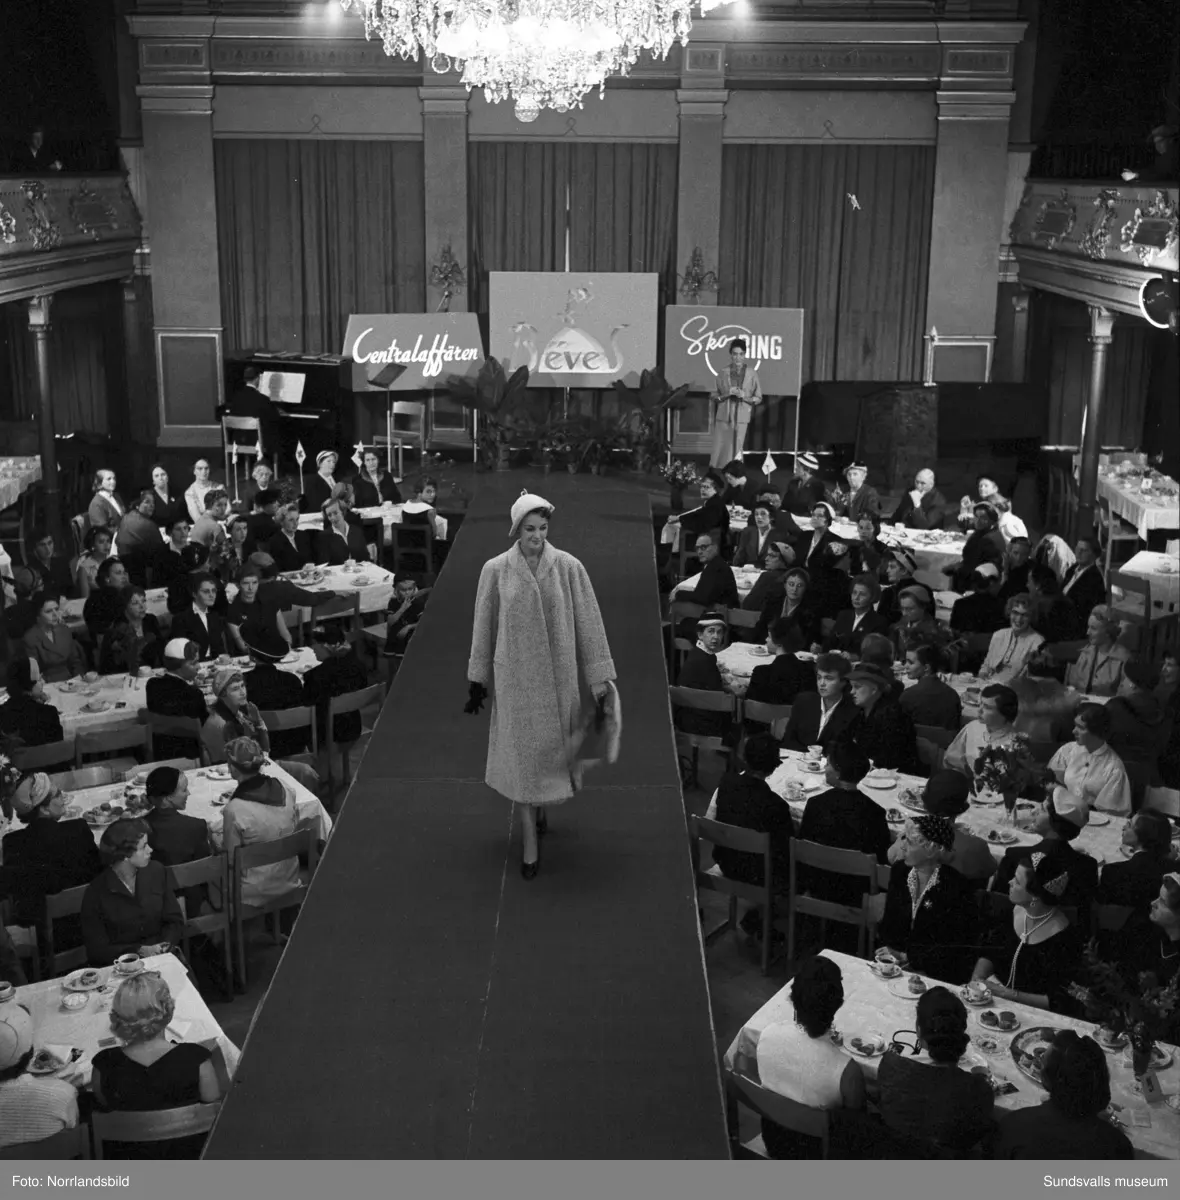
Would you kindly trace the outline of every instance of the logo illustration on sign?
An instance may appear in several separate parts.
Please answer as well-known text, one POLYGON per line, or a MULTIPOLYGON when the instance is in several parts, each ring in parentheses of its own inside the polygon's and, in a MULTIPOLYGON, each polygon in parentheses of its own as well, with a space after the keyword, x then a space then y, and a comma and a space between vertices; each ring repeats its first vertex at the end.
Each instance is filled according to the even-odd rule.
POLYGON ((553 336, 538 354, 536 347, 537 328, 526 322, 519 322, 511 326, 514 336, 513 351, 510 363, 514 366, 521 365, 517 358, 525 356, 530 374, 538 369, 553 375, 617 375, 622 371, 625 359, 618 341, 619 334, 629 327, 625 323, 614 326, 610 333, 611 348, 609 354, 597 339, 576 325, 576 309, 579 304, 587 305, 594 300, 592 280, 585 285, 568 290, 564 310, 560 315, 563 327, 553 336))
POLYGON ((690 356, 702 355, 711 374, 716 377, 720 370, 728 365, 728 346, 736 338, 744 339, 747 346, 747 360, 757 372, 764 361, 780 362, 783 357, 783 340, 781 336, 756 334, 745 325, 729 323, 710 328, 709 317, 703 313, 694 315, 681 325, 680 334, 686 344, 686 353, 690 356))

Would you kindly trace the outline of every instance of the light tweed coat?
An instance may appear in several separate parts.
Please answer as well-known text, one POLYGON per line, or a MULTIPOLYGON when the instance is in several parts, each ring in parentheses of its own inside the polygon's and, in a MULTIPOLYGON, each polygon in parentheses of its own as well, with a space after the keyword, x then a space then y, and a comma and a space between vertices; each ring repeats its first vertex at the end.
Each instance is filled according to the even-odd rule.
POLYGON ((493 696, 486 777, 488 785, 516 803, 553 804, 568 800, 576 790, 567 745, 592 701, 590 686, 615 679, 615 671, 593 587, 584 566, 574 556, 545 544, 535 578, 516 543, 509 550, 484 564, 478 585, 468 679, 488 687, 493 696))

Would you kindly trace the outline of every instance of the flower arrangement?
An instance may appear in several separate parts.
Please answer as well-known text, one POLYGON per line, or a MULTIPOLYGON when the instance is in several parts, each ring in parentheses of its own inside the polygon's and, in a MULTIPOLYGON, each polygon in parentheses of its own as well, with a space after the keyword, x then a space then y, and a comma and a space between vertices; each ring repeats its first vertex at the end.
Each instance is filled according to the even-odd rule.
POLYGON ((674 459, 670 464, 659 465, 658 473, 671 487, 681 489, 698 484, 702 478, 695 464, 674 459))
POLYGON ((1028 735, 1017 733, 1011 735, 1002 742, 985 746, 973 764, 977 787, 999 794, 1021 790, 1031 782, 1034 775, 1028 735))
MULTIPOLYGON (((12 762, 7 753, 0 753, 0 808, 5 818, 10 817, 12 812, 10 800, 21 779, 23 772, 12 762)), ((6 736, 3 739, 3 748, 7 750, 12 748, 16 744, 14 739, 6 736)))

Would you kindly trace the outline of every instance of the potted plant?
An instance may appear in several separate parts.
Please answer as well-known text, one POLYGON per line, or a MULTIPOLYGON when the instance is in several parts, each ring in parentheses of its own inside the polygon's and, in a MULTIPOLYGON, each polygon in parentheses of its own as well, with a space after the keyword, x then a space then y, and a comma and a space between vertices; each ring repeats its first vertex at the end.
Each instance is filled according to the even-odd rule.
POLYGON ((658 466, 659 474, 669 483, 671 491, 671 508, 673 512, 682 512, 684 507, 683 494, 685 488, 700 483, 701 476, 695 464, 679 460, 674 460, 669 464, 658 466))
POLYGON ((453 376, 449 381, 450 394, 465 407, 473 410, 478 416, 477 444, 481 463, 485 469, 502 470, 510 466, 513 449, 525 444, 521 440, 529 425, 527 386, 529 373, 527 366, 520 366, 511 376, 507 376, 501 363, 493 356, 488 356, 474 380, 453 376))
POLYGON ((638 470, 649 474, 667 452, 669 445, 665 432, 666 412, 682 410, 688 403, 688 385, 673 389, 660 372, 643 370, 638 388, 630 388, 620 380, 615 380, 614 387, 624 407, 625 419, 622 426, 633 455, 633 465, 638 470))

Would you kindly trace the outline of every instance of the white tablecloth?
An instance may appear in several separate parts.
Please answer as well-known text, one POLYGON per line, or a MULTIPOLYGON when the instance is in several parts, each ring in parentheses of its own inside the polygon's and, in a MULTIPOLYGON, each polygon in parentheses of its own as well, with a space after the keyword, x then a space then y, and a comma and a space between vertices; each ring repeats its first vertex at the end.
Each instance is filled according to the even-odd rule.
MULTIPOLYGON (((165 629, 170 625, 171 617, 167 607, 168 588, 154 588, 146 590, 147 611, 156 617, 165 629)), ((83 614, 85 600, 78 598, 64 599, 61 606, 64 621, 72 631, 85 630, 83 614)))
MULTIPOLYGON (((755 568, 732 568, 740 597, 743 601, 763 572, 755 568)), ((675 585, 672 592, 673 600, 681 593, 691 593, 699 583, 701 577, 699 573, 675 585)))
POLYGON ((1109 502, 1112 514, 1124 519, 1136 528, 1141 539, 1146 541, 1150 530, 1157 529, 1171 530, 1180 528, 1180 498, 1175 496, 1165 497, 1156 495, 1144 496, 1140 489, 1140 479, 1130 479, 1121 486, 1116 476, 1105 476, 1100 474, 1097 483, 1097 493, 1109 502))
MULTIPOLYGON (((296 574, 287 576, 306 591, 315 592, 330 591, 348 593, 359 590, 362 612, 385 611, 393 592, 393 573, 371 562, 358 563, 358 568, 348 572, 344 566, 318 565, 317 569, 326 572, 325 580, 313 585, 301 583, 296 574), (368 582, 358 589, 355 581, 362 577, 368 582)), ((304 609, 304 621, 312 620, 316 610, 304 609)))
MULTIPOLYGON (((844 1002, 833 1023, 847 1045, 851 1037, 876 1033, 888 1041, 895 1032, 915 1029, 915 1002, 893 994, 862 959, 826 949, 823 954, 838 964, 843 976, 844 1002)), ((1127 1110, 1147 1115, 1151 1124, 1142 1127, 1127 1122, 1124 1129, 1140 1157, 1168 1159, 1180 1158, 1180 1113, 1160 1103, 1149 1106, 1133 1089, 1134 1078, 1124 1050, 1108 1053, 1112 1102, 1127 1110)), ((960 1065, 967 1070, 978 1064, 987 1064, 994 1075, 1009 1080, 1017 1090, 995 1098, 997 1114, 1043 1103, 1048 1094, 1018 1069, 1009 1048, 1013 1036, 979 1025, 979 1009, 969 1009, 969 1034, 992 1039, 997 1049, 985 1054, 973 1041, 960 1065)), ((737 1059, 755 1060, 759 1036, 770 1025, 794 1020, 789 983, 749 1018, 724 1055, 725 1069, 733 1071, 737 1059)), ((1004 1000, 992 1006, 1015 1012, 1022 1028, 1043 1027, 1070 1029, 1087 1036, 1096 1032, 1093 1025, 1004 1000)), ((1172 1046, 1173 1062, 1157 1074, 1164 1094, 1175 1095, 1180 1089, 1180 1055, 1172 1046)), ((866 1058, 849 1055, 859 1062, 868 1080, 876 1078, 881 1057, 866 1058)), ((960 980, 946 983, 955 991, 960 980)))
MULTIPOLYGON (((1122 572, 1144 578, 1150 582, 1152 606, 1151 620, 1156 620, 1175 617, 1180 606, 1180 555, 1161 553, 1143 550, 1117 569, 1122 572)), ((1129 593, 1119 603, 1120 608, 1128 609, 1141 603, 1140 597, 1129 593)))
MULTIPOLYGON (((366 522, 380 520, 387 530, 393 525, 403 523, 403 505, 384 504, 380 506, 353 509, 353 511, 366 522)), ((308 513, 300 515, 299 529, 323 531, 323 518, 321 513, 308 513)), ((436 515, 436 519, 439 537, 444 541, 448 535, 448 527, 446 518, 436 515)))
MULTIPOLYGON (((111 967, 97 968, 108 990, 89 992, 86 1006, 76 1012, 61 1008, 61 980, 50 980, 26 985, 16 989, 16 1000, 28 1009, 33 1019, 35 1046, 62 1045, 83 1050, 82 1058, 58 1074, 83 1089, 90 1083, 93 1057, 112 1036, 110 1028, 110 1004, 120 980, 111 967)), ((191 1043, 216 1043, 221 1050, 231 1078, 240 1060, 240 1051, 226 1036, 180 962, 174 955, 152 956, 144 961, 147 969, 159 972, 168 985, 175 1003, 175 1013, 168 1030, 175 1040, 191 1043)))
MULTIPOLYGON (((667 521, 661 531, 661 544, 670 545, 673 555, 679 552, 681 529, 679 521, 673 522, 667 521)), ((730 531, 735 538, 748 526, 749 513, 735 517, 731 508, 730 531)))
POLYGON ((22 493, 33 483, 41 479, 41 469, 40 458, 33 456, 11 457, 0 457, 0 509, 4 509, 14 504, 22 493))
MULTIPOLYGON (((732 643, 717 654, 718 667, 727 690, 738 696, 744 696, 748 688, 751 676, 755 667, 771 662, 771 656, 764 645, 755 645, 751 643, 732 643)), ((796 652, 796 657, 803 661, 814 661, 814 655, 805 651, 796 652)))

